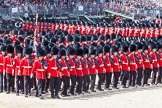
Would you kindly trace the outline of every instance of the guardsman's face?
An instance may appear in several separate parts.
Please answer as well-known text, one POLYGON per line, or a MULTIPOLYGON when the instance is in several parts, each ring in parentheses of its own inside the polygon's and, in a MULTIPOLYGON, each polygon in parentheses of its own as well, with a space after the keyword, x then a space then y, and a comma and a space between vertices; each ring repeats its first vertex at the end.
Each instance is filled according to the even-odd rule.
POLYGON ((93 58, 96 56, 94 55, 89 56, 92 58, 93 58))
POLYGON ((75 57, 73 55, 69 55, 69 58, 73 59, 71 58, 75 57))
POLYGON ((148 50, 144 50, 144 53, 148 53, 148 50))
POLYGON ((102 57, 102 53, 101 53, 97 56, 102 57))
POLYGON ((106 53, 106 56, 109 56, 109 53, 106 53))
POLYGON ((154 52, 158 51, 154 48, 153 51, 154 52))
POLYGON ((53 58, 56 59, 57 59, 57 55, 53 55, 53 58))
POLYGON ((6 52, 2 51, 2 55, 5 55, 5 53, 6 52))
POLYGON ((18 57, 22 57, 20 56, 23 54, 19 53, 17 55, 18 57))
POLYGON ((61 59, 65 59, 65 56, 61 56, 61 59))
POLYGON ((77 56, 77 59, 80 59, 81 57, 82 56, 77 56))
POLYGON ((118 53, 116 52, 115 52, 113 53, 115 57, 118 53))
POLYGON ((8 53, 7 55, 11 57, 12 55, 12 53, 8 53))
POLYGON ((43 60, 43 58, 45 57, 41 56, 40 55, 39 60, 43 60))
POLYGON ((31 55, 27 54, 25 56, 26 58, 30 58, 28 57, 31 55))
POLYGON ((86 54, 84 54, 84 58, 87 58, 88 55, 86 54))

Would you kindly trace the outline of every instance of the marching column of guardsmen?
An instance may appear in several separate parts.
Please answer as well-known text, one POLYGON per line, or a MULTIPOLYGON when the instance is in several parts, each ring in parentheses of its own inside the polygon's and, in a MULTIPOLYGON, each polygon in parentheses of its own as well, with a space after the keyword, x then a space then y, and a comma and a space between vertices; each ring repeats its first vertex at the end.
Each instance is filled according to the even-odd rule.
POLYGON ((9 33, 4 35, 0 40, 0 92, 5 92, 9 95, 11 91, 16 93, 16 95, 24 94, 26 98, 31 96, 33 94, 33 90, 36 90, 35 96, 41 99, 45 99, 43 94, 50 92, 52 98, 59 99, 63 96, 80 95, 86 93, 90 93, 100 91, 116 89, 120 89, 120 84, 122 88, 156 85, 161 83, 162 73, 162 38, 160 37, 155 39, 135 40, 127 41, 122 37, 118 35, 114 34, 105 36, 101 35, 81 35, 79 34, 71 35, 58 29, 55 34, 47 34, 43 31, 34 38, 32 33, 27 33, 25 37, 22 35, 17 36, 17 40, 14 42, 11 38, 9 33), (151 78, 151 84, 149 80, 151 78))

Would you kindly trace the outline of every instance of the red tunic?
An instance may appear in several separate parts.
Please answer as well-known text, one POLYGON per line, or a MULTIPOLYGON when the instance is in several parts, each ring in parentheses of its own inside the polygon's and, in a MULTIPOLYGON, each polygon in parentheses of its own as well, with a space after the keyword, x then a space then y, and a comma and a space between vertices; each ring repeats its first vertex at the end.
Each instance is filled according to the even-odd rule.
POLYGON ((145 58, 143 62, 145 69, 147 69, 151 67, 150 61, 148 56, 149 55, 144 53, 143 56, 144 54, 145 58))
POLYGON ((104 65, 105 65, 106 72, 112 72, 111 63, 108 56, 104 56, 103 58, 105 61, 104 65))
POLYGON ((152 66, 153 64, 153 68, 157 68, 158 66, 158 60, 156 54, 153 52, 151 52, 150 55, 152 57, 153 61, 152 66))
POLYGON ((96 68, 95 64, 94 59, 90 58, 88 58, 89 63, 88 64, 89 70, 91 75, 92 74, 96 74, 96 68))
POLYGON ((114 62, 111 61, 111 65, 113 70, 113 72, 120 72, 120 66, 119 61, 117 57, 112 55, 111 57, 114 62))
POLYGON ((36 78, 41 79, 45 79, 46 77, 46 73, 47 75, 45 68, 44 70, 44 66, 42 65, 40 60, 35 60, 34 65, 33 63, 33 67, 31 71, 32 74, 36 73, 36 78))
POLYGON ((136 61, 134 55, 135 54, 129 54, 130 61, 129 65, 130 69, 130 72, 136 72, 137 68, 136 61))
POLYGON ((0 73, 3 73, 4 59, 5 57, 2 55, 0 55, 0 73))
POLYGON ((18 76, 22 76, 22 71, 20 70, 20 66, 21 58, 16 56, 14 59, 14 65, 15 75, 18 76))
POLYGON ((60 72, 55 59, 50 59, 48 63, 48 69, 47 70, 49 71, 47 71, 51 76, 52 77, 60 77, 60 72))
POLYGON ((90 73, 89 72, 87 60, 86 58, 82 58, 82 66, 83 70, 82 68, 83 72, 84 75, 89 75, 90 73))
POLYGON ((70 66, 70 72, 69 70, 70 74, 71 75, 77 76, 75 75, 77 75, 76 71, 75 64, 72 59, 68 58, 67 59, 67 60, 70 66))
POLYGON ((6 56, 4 62, 4 68, 6 73, 11 74, 12 74, 14 68, 13 67, 13 58, 9 56, 6 56))
POLYGON ((61 64, 60 68, 62 76, 70 76, 68 70, 67 64, 66 64, 65 60, 60 59, 59 62, 61 64))
POLYGON ((76 68, 77 76, 83 77, 84 74, 83 74, 81 61, 77 59, 76 58, 77 65, 76 63, 76 68))
POLYGON ((122 70, 124 71, 128 71, 128 66, 129 68, 128 63, 128 59, 126 55, 125 54, 121 54, 120 57, 122 60, 121 67, 122 65, 122 70))
POLYGON ((98 73, 103 74, 104 72, 104 63, 102 59, 103 58, 98 57, 94 58, 96 59, 96 67, 98 71, 98 73))
POLYGON ((30 63, 28 58, 23 58, 20 64, 20 68, 22 72, 23 76, 30 76, 31 74, 32 64, 30 63))

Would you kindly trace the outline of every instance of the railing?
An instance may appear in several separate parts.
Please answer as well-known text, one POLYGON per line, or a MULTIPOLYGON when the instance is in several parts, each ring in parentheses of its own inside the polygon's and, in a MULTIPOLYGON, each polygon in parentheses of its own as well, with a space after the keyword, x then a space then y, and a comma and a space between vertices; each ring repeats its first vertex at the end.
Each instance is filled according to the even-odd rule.
POLYGON ((105 10, 108 10, 119 13, 135 18, 150 17, 156 18, 154 17, 159 16, 162 12, 161 10, 151 9, 139 9, 123 6, 118 5, 120 4, 116 4, 112 2, 108 2, 110 3, 104 3, 100 4, 94 3, 88 3, 83 5, 77 4, 70 6, 62 4, 63 5, 40 5, 42 6, 34 5, 22 6, 6 8, 0 8, 0 16, 4 16, 17 17, 22 16, 26 14, 30 15, 34 15, 37 13, 38 13, 45 16, 48 15, 53 16, 51 17, 60 16, 65 16, 71 14, 76 15, 74 16, 81 15, 85 15, 85 14, 89 16, 95 16, 104 15, 105 13, 104 9, 105 10))

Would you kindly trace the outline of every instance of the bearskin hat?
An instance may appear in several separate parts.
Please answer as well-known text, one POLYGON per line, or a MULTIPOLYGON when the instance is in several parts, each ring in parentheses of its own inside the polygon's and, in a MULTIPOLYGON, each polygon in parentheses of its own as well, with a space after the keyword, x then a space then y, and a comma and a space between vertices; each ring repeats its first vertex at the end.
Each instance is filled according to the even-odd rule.
POLYGON ((73 36, 69 35, 66 37, 66 41, 68 42, 72 42, 73 40, 73 36))
POLYGON ((156 49, 157 47, 157 45, 155 43, 151 43, 150 45, 151 49, 156 49))
POLYGON ((110 48, 107 44, 104 48, 104 53, 109 53, 110 52, 110 48))
POLYGON ((140 42, 137 42, 136 45, 137 49, 142 49, 143 46, 142 45, 140 42))
POLYGON ((67 50, 67 55, 75 55, 76 52, 74 48, 73 47, 69 47, 67 50))
POLYGON ((59 50, 57 46, 53 46, 51 50, 51 55, 58 55, 59 50))
POLYGON ((83 47, 83 54, 88 54, 89 53, 89 49, 87 47, 83 47))
POLYGON ((51 47, 50 46, 46 46, 44 47, 45 49, 46 54, 49 54, 51 51, 51 47))
POLYGON ((23 53, 23 47, 19 45, 17 47, 16 45, 15 51, 16 49, 16 53, 23 53))
POLYGON ((110 50, 110 51, 113 55, 114 52, 118 52, 118 50, 117 46, 112 46, 110 50))
POLYGON ((98 39, 97 35, 93 35, 91 38, 91 42, 92 41, 98 40, 98 39))
POLYGON ((135 44, 131 44, 129 47, 130 52, 132 52, 136 51, 136 45, 135 44))
POLYGON ((124 45, 121 46, 121 51, 124 52, 128 52, 128 46, 124 45))
POLYGON ((96 49, 93 47, 91 47, 89 51, 89 55, 95 55, 96 53, 96 49))
POLYGON ((61 43, 64 43, 64 39, 66 39, 62 36, 60 36, 58 40, 60 44, 61 43))
POLYGON ((33 51, 32 48, 33 47, 24 47, 24 54, 26 54, 31 55, 33 51))
POLYGON ((96 51, 96 55, 103 53, 103 47, 97 47, 96 51))
POLYGON ((101 35, 99 36, 99 40, 105 41, 103 40, 105 40, 105 36, 101 35))
POLYGON ((60 49, 58 53, 59 55, 59 57, 64 56, 66 56, 66 51, 63 47, 62 49, 60 49))
POLYGON ((81 36, 80 40, 81 42, 85 42, 86 41, 86 37, 85 36, 81 36))
POLYGON ((1 47, 1 51, 7 52, 6 51, 6 45, 3 44, 1 47))
POLYGON ((148 50, 148 46, 146 45, 145 44, 142 48, 143 51, 148 50))
POLYGON ((111 40, 116 39, 116 35, 113 33, 112 32, 111 39, 111 40))
POLYGON ((108 34, 106 34, 105 39, 105 40, 110 39, 110 35, 108 34))
POLYGON ((83 54, 83 49, 81 48, 77 48, 76 51, 76 55, 78 56, 82 56, 83 54))
POLYGON ((74 41, 75 43, 80 42, 80 40, 79 36, 74 36, 74 41))
POLYGON ((46 54, 44 47, 40 47, 38 48, 37 49, 37 53, 36 51, 37 57, 45 56, 46 54))
POLYGON ((6 49, 6 52, 9 53, 14 53, 14 47, 12 45, 8 45, 6 49))

